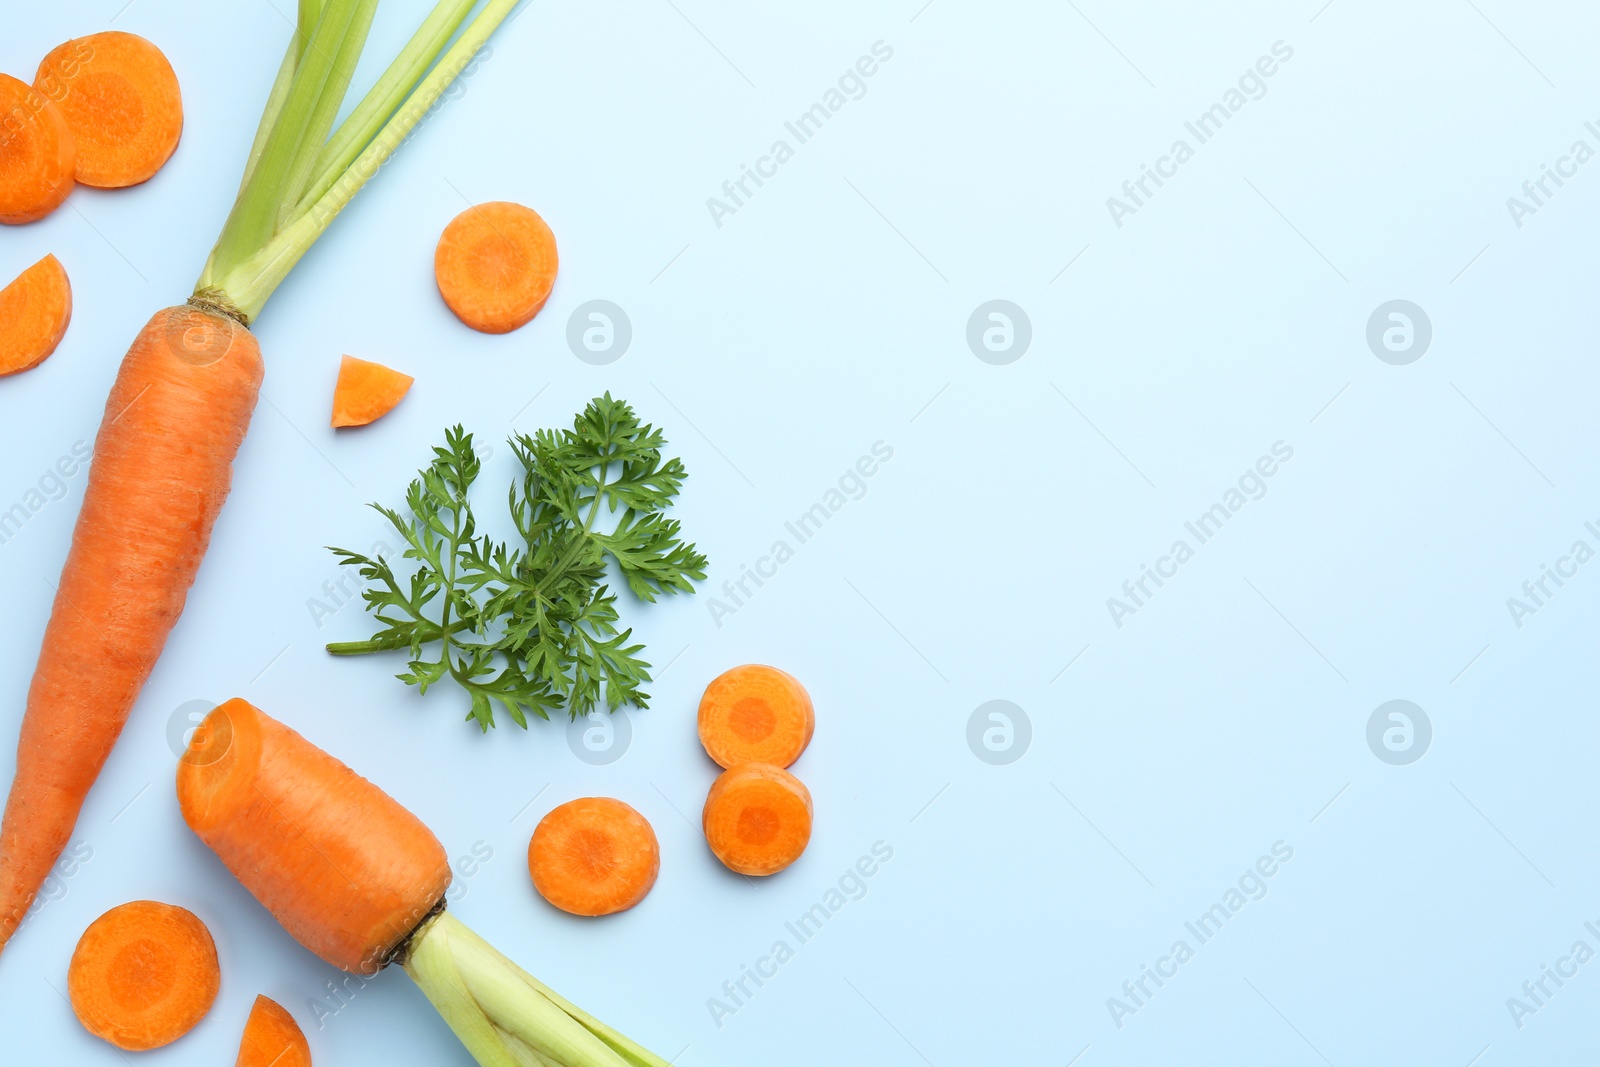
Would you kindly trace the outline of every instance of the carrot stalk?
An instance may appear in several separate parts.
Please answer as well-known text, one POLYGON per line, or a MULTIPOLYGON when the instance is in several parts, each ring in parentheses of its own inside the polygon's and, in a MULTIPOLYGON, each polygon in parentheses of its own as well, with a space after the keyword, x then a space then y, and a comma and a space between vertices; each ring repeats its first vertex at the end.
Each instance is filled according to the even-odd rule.
POLYGON ((665 1061, 559 998, 443 909, 450 871, 439 841, 404 807, 329 754, 243 700, 233 699, 213 710, 195 732, 180 765, 177 782, 179 804, 187 824, 297 940, 333 965, 367 975, 397 960, 480 1064, 498 1067, 668 1067, 665 1061))
MULTIPOLYGON (((86 797, 183 607, 231 482, 232 462, 249 425, 262 377, 260 350, 248 327, 293 266, 394 150, 513 9, 518 0, 492 0, 328 191, 290 223, 284 216, 307 192, 367 34, 376 0, 299 0, 299 25, 268 101, 236 203, 189 304, 159 312, 140 333, 122 364, 98 434, 94 464, 28 697, 12 786, 0 824, 0 949, 13 935, 67 841, 86 797)), ((0 106, 18 105, 0 129, 0 222, 27 222, 54 207, 72 186, 73 137, 52 103, 27 86, 0 74, 0 106)), ((425 41, 444 47, 436 33, 425 41)))

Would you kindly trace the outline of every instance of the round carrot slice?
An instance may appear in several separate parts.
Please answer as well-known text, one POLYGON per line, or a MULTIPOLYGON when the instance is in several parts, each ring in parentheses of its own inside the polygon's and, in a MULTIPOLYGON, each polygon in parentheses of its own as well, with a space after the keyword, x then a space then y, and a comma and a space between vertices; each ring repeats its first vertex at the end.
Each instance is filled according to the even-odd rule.
POLYGON ((711 787, 703 812, 703 830, 712 851, 722 863, 737 873, 758 876, 775 874, 793 864, 804 852, 812 835, 813 805, 809 791, 799 779, 784 769, 768 764, 752 763, 725 771, 711 787))
POLYGON ((80 938, 68 969, 69 997, 77 1017, 89 1032, 126 1051, 144 1051, 164 1046, 187 1034, 209 1011, 219 991, 220 973, 214 942, 208 929, 195 915, 182 908, 147 900, 114 907, 92 923, 80 938))
POLYGON ((731 669, 714 679, 704 692, 698 711, 698 734, 708 754, 720 767, 731 768, 747 763, 765 763, 784 768, 791 766, 806 748, 814 733, 815 719, 812 701, 803 686, 793 677, 777 668, 751 663, 731 669))
POLYGON ((65 42, 46 56, 36 74, 34 88, 57 105, 77 139, 76 181, 93 187, 118 188, 139 184, 154 176, 172 155, 183 132, 183 110, 179 83, 172 67, 158 47, 140 36, 118 31, 108 31, 65 42))
POLYGON ((251 1010, 243 1036, 235 1067, 311 1067, 312 1063, 308 1043, 301 1029, 287 1010, 271 999, 258 995, 251 1010))
POLYGON ((32 222, 47 216, 64 201, 73 188, 76 147, 74 136, 59 108, 27 84, 0 73, 0 223, 17 225, 32 222))
POLYGON ((581 798, 556 807, 540 821, 531 839, 528 856, 529 870, 537 891, 550 903, 563 911, 582 916, 599 916, 626 910, 638 904, 655 884, 660 864, 658 840, 649 822, 632 807, 613 798, 581 798))
POLYGON ((482 332, 499 334, 513 331, 530 321, 544 305, 552 289, 558 269, 558 257, 554 234, 535 211, 515 203, 493 202, 469 208, 447 226, 435 251, 435 278, 445 302, 463 323, 482 332))
POLYGON ((70 282, 64 268, 54 255, 47 255, 0 291, 0 377, 30 369, 42 362, 54 352, 66 332, 72 314, 72 298, 70 282))

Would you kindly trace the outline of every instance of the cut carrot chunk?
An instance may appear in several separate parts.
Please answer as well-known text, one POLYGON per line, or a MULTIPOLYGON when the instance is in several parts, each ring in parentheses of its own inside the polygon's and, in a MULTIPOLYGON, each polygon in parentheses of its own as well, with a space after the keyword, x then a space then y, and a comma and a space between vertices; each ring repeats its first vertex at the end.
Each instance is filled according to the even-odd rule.
POLYGON ((345 355, 342 360, 335 392, 331 425, 336 428, 367 425, 391 411, 406 395, 415 380, 411 377, 380 364, 345 355))
POLYGON ((271 999, 258 995, 251 1010, 243 1036, 235 1067, 311 1067, 312 1062, 307 1041, 301 1029, 287 1010, 271 999))
POLYGON ((792 675, 771 666, 752 664, 735 667, 715 678, 705 691, 699 706, 698 723, 699 737, 711 758, 725 769, 748 763, 768 763, 785 769, 795 762, 808 745, 814 733, 815 719, 812 701, 804 688, 792 675))
POLYGON ((790 866, 803 854, 810 840, 813 821, 812 797, 802 782, 787 771, 774 765, 753 763, 725 771, 711 787, 703 812, 703 830, 714 855, 733 871, 747 875, 772 875, 790 866))
POLYGON ((514 203, 494 202, 471 207, 449 223, 437 247, 435 258, 436 282, 447 305, 467 326, 485 333, 507 333, 528 323, 544 305, 552 289, 559 266, 555 237, 543 219, 533 210, 514 203))
POLYGON ((69 998, 79 1020, 92 1033, 120 1049, 142 1052, 167 1045, 188 1033, 208 1013, 219 991, 220 973, 214 942, 208 929, 194 914, 182 908, 147 900, 124 904, 108 911, 89 926, 80 939, 71 960, 68 977, 69 998))
POLYGON ((649 822, 631 806, 612 798, 581 798, 556 807, 540 821, 531 839, 528 856, 529 870, 537 891, 550 903, 563 911, 582 916, 599 916, 622 911, 637 905, 655 884, 660 864, 658 840, 649 822))
POLYGON ((38 365, 54 352, 65 334, 72 314, 72 298, 70 282, 64 268, 54 255, 49 254, 0 291, 0 376, 18 373, 38 365))
POLYGON ((19 80, 0 73, 0 224, 24 224, 46 217, 64 201, 75 185, 76 141, 63 114, 50 100, 19 80))
POLYGON ((136 35, 118 31, 108 31, 65 42, 46 56, 36 74, 34 88, 57 105, 77 140, 75 176, 78 183, 101 188, 120 188, 142 183, 155 175, 173 154, 183 129, 183 108, 178 80, 168 60, 156 45, 136 35))

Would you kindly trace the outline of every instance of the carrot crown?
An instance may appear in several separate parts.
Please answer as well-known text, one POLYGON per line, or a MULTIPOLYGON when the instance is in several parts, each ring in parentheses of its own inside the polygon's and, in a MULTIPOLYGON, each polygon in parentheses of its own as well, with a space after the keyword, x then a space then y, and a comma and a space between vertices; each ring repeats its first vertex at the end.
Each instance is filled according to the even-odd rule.
POLYGON ((196 299, 251 323, 272 294, 339 213, 385 163, 516 6, 519 0, 490 0, 451 44, 478 0, 440 0, 414 36, 343 123, 333 128, 371 27, 378 0, 299 0, 298 24, 270 94, 246 166, 238 197, 196 287, 196 299))

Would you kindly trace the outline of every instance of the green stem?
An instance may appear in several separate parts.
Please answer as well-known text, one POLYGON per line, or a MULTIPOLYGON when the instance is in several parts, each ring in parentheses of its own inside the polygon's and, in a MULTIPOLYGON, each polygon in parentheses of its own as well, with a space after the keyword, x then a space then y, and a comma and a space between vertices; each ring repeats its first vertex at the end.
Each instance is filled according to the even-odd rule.
MULTIPOLYGON (((519 0, 491 0, 372 141, 326 192, 256 252, 240 262, 221 261, 228 267, 216 283, 248 321, 253 321, 279 284, 365 184, 373 177, 516 6, 519 0)), ((328 0, 330 10, 350 0, 328 0)))
POLYGON ((480 1065, 493 1067, 671 1067, 666 1061, 565 1001, 521 969, 446 911, 415 935, 403 967, 480 1065))
POLYGON ((476 0, 439 0, 438 4, 401 53, 323 147, 316 159, 311 182, 292 212, 295 216, 301 214, 329 190, 411 92, 475 5, 476 0))
POLYGON ((212 254, 215 287, 225 288, 225 280, 240 261, 253 255, 275 232, 286 185, 319 102, 326 89, 359 8, 374 0, 326 0, 278 115, 274 119, 256 166, 252 169, 212 254))

